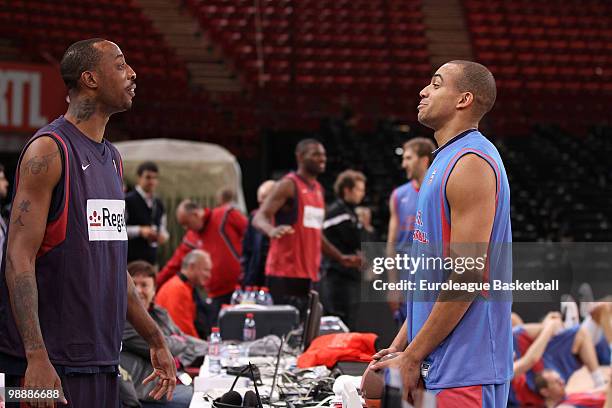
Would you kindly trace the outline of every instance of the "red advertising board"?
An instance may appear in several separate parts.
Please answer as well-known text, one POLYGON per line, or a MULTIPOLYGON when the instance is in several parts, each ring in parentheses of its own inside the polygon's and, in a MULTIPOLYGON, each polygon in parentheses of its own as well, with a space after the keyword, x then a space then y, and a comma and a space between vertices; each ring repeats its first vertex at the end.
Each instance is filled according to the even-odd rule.
POLYGON ((28 64, 0 61, 0 132, 29 133, 38 129, 65 112, 67 107, 66 98, 67 92, 59 73, 59 69, 50 65, 36 64, 28 64))

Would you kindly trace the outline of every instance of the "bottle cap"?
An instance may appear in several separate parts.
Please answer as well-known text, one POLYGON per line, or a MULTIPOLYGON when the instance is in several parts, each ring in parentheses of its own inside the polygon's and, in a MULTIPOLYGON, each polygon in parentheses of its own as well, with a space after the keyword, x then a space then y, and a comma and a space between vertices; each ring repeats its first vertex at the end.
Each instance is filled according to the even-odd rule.
POLYGON ((247 318, 251 318, 251 320, 254 316, 254 314, 252 313, 247 313, 246 316, 247 318))
POLYGON ((212 333, 218 333, 219 331, 219 327, 212 327, 212 333))

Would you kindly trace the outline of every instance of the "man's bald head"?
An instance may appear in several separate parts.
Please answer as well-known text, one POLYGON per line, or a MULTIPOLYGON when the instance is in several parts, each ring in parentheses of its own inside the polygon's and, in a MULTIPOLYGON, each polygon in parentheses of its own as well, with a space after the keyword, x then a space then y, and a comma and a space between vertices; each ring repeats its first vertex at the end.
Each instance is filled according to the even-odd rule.
POLYGON ((301 169, 307 173, 316 177, 317 175, 321 174, 325 171, 326 159, 326 154, 325 149, 321 142, 312 138, 300 140, 296 146, 295 153, 298 166, 298 170, 301 169))
POLYGON ((203 222, 204 209, 191 200, 187 199, 180 202, 176 210, 176 215, 177 221, 184 229, 189 230, 199 231, 203 227, 204 221, 203 222))
POLYGON ((457 87, 460 92, 471 92, 474 96, 474 112, 478 120, 491 110, 495 102, 497 93, 495 80, 490 70, 483 65, 472 61, 460 60, 454 60, 447 63, 459 66, 463 74, 458 75, 455 82, 457 87))
POLYGON ((322 143, 321 142, 313 138, 308 138, 302 140, 297 143, 295 150, 295 154, 297 155, 301 155, 305 154, 310 146, 316 145, 320 145, 322 143))
POLYGON ((181 266, 181 271, 189 280, 194 286, 203 287, 207 284, 210 279, 212 266, 212 261, 208 252, 198 249, 194 249, 183 258, 181 266))
POLYGON ((186 200, 181 201, 177 207, 177 212, 183 212, 190 213, 196 211, 201 208, 198 204, 193 201, 189 199, 184 199, 186 200))

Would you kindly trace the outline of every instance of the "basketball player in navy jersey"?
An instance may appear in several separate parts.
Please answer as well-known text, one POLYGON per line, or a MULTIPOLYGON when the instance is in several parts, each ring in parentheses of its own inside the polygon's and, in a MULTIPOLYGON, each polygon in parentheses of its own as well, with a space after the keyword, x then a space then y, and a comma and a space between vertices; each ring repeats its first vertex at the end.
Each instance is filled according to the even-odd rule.
MULTIPOLYGON (((480 283, 497 279, 507 282, 511 277, 511 261, 506 250, 498 247, 511 242, 510 213, 510 190, 502 161, 496 148, 478 130, 479 122, 492 107, 497 96, 494 77, 486 67, 470 61, 451 61, 438 69, 427 86, 420 93, 421 100, 418 106, 418 121, 436 131, 434 135, 439 147, 433 154, 433 159, 420 190, 417 206, 412 256, 419 257, 425 253, 427 257, 461 259, 488 256, 485 268, 470 267, 465 271, 437 269, 433 266, 422 266, 416 269, 415 281, 443 282, 450 278, 453 282, 480 283)), ((421 381, 429 392, 435 394, 438 407, 506 407, 509 384, 512 374, 511 303, 508 299, 490 299, 491 294, 483 290, 474 293, 440 291, 413 295, 407 322, 407 346, 398 358, 374 364, 374 368, 392 365, 399 367, 402 376, 405 399, 412 400, 421 381)))
MULTIPOLYGON (((61 61, 61 74, 68 88, 70 102, 66 114, 39 130, 26 145, 20 156, 8 236, 8 246, 0 275, 0 372, 6 372, 6 386, 60 390, 63 394, 56 401, 72 407, 119 407, 118 386, 118 368, 122 332, 126 318, 149 343, 154 371, 145 381, 158 381, 151 395, 158 399, 165 395, 170 399, 176 384, 176 367, 161 332, 142 305, 126 267, 127 243, 122 185, 122 163, 117 149, 104 138, 105 127, 112 114, 130 109, 135 93, 135 73, 116 44, 102 39, 91 39, 75 43, 68 48, 61 61)), ((34 407, 55 407, 53 400, 41 399, 29 403, 34 407)))

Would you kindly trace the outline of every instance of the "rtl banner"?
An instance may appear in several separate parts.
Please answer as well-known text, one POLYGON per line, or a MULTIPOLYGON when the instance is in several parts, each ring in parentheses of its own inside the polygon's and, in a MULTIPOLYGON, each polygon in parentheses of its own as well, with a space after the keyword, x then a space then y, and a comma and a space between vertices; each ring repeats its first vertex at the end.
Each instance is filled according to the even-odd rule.
POLYGON ((36 64, 28 64, 0 61, 0 132, 26 132, 30 133, 40 128, 65 112, 67 107, 66 98, 67 92, 59 73, 59 69, 50 65, 36 64))

